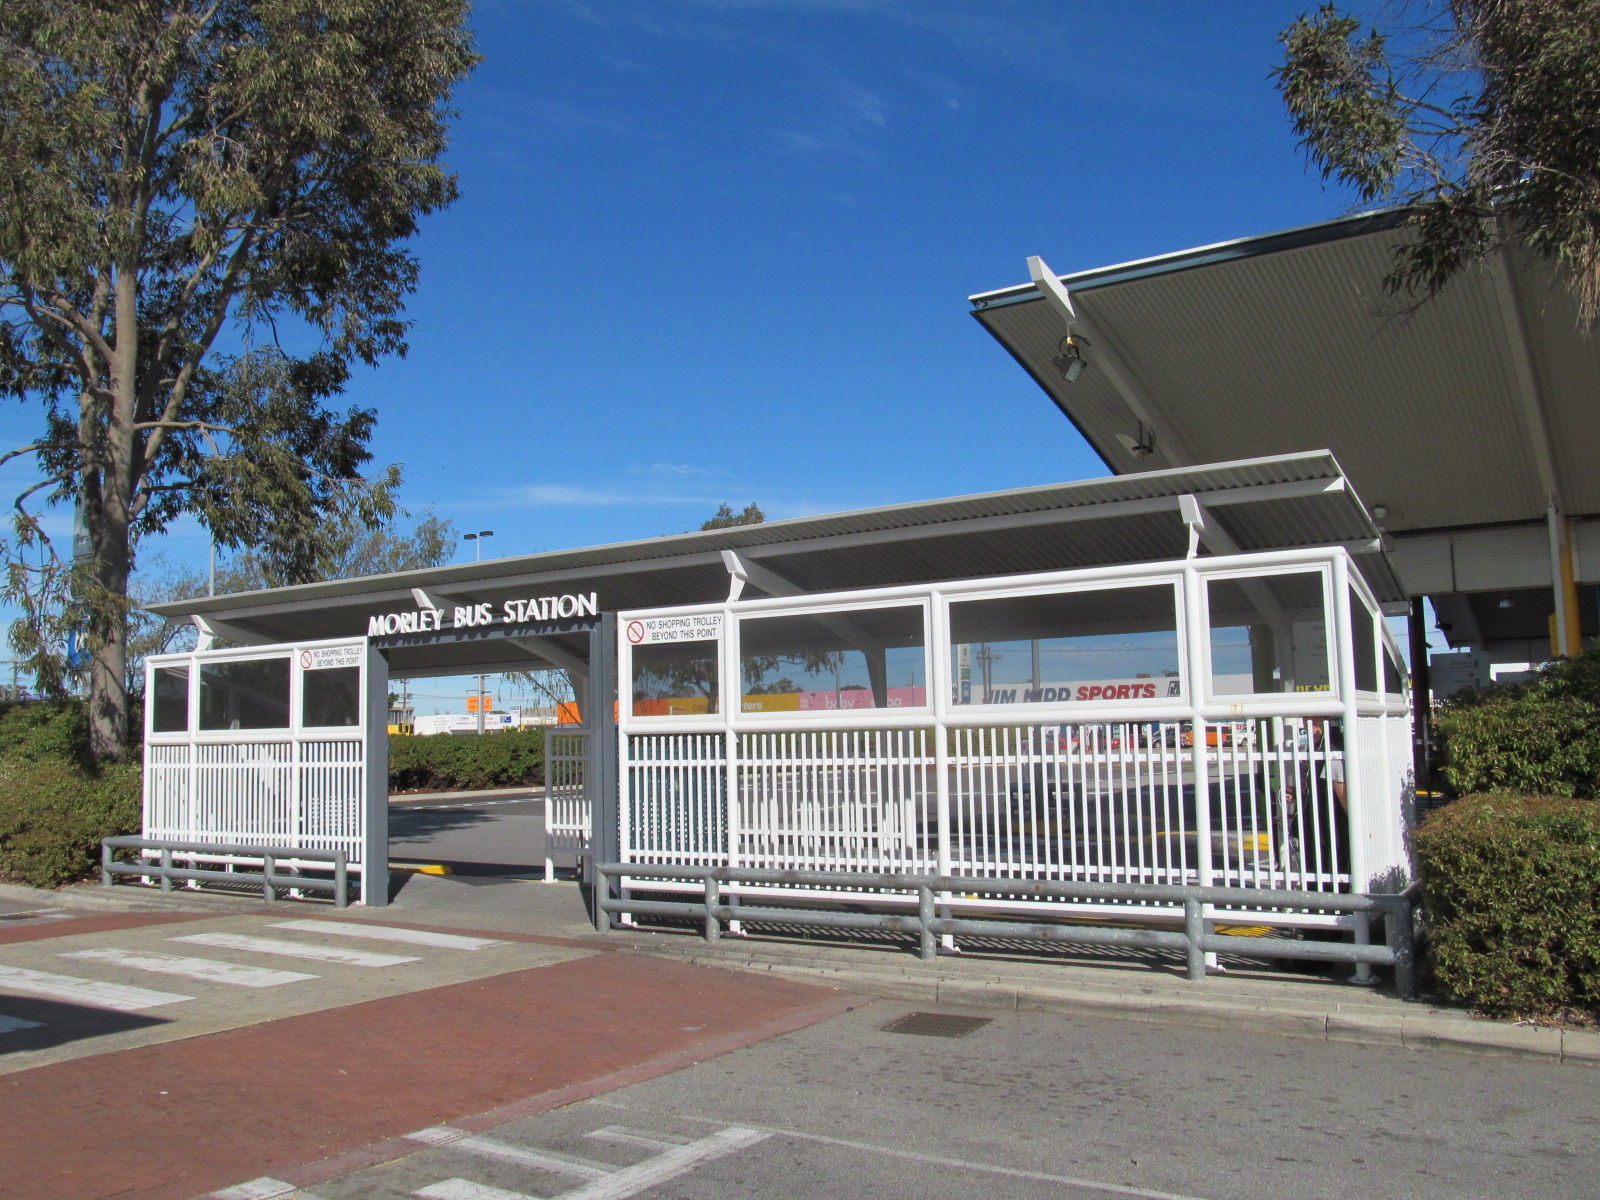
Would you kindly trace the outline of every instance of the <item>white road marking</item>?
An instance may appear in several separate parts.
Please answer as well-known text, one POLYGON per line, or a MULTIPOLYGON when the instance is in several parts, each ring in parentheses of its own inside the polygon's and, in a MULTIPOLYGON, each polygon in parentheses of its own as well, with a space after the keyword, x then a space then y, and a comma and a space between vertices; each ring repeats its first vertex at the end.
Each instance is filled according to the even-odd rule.
POLYGON ((520 1147, 494 1139, 475 1135, 447 1126, 435 1126, 406 1135, 407 1139, 431 1145, 445 1145, 541 1169, 588 1179, 599 1179, 610 1175, 618 1169, 612 1165, 556 1152, 520 1147))
MULTIPOLYGON (((986 1163, 925 1154, 898 1148, 819 1135, 779 1127, 757 1127, 763 1136, 780 1136, 869 1152, 928 1164, 1022 1179, 1033 1180, 1139 1198, 1139 1200, 1205 1200, 1201 1197, 1138 1188, 1131 1186, 1007 1167, 986 1163)), ((705 1124, 720 1123, 716 1117, 698 1117, 679 1114, 683 1119, 705 1124)), ((580 1192, 563 1193, 561 1200, 573 1200, 580 1192)), ((625 1107, 610 1103, 609 1107, 625 1107)))
POLYGON ((41 1023, 14 1017, 0 1015, 0 1034, 16 1031, 23 1029, 41 1027, 41 1023))
POLYGON ((214 960, 192 958, 151 951, 131 951, 109 948, 62 953, 60 957, 78 958, 109 962, 115 965, 158 973, 177 975, 204 981, 251 988, 270 987, 319 978, 314 975, 297 972, 291 972, 214 960))
POLYGON ((650 1131, 636 1130, 614 1125, 600 1128, 582 1135, 589 1138, 620 1144, 635 1146, 658 1151, 688 1144, 692 1139, 650 1131))
POLYGON ((763 1141, 772 1135, 763 1131, 741 1127, 729 1127, 702 1139, 672 1148, 656 1156, 629 1167, 619 1169, 609 1176, 561 1194, 561 1200, 624 1200, 690 1171, 700 1164, 720 1158, 763 1141))
POLYGON ((451 1178, 415 1191, 413 1195, 434 1200, 540 1200, 530 1194, 518 1192, 473 1182, 459 1178, 451 1178))
POLYGON ((203 933, 169 938, 169 941, 244 950, 265 954, 299 958, 362 967, 384 967, 422 961, 416 957, 377 954, 366 951, 334 947, 323 947, 303 943, 238 934, 220 933, 203 933))
POLYGON ((391 941, 447 948, 475 950, 505 944, 499 940, 471 937, 398 927, 318 920, 296 920, 272 923, 274 927, 342 936, 391 941))
POLYGON ((210 1193, 207 1200, 278 1200, 283 1197, 298 1196, 300 1200, 321 1200, 321 1198, 292 1184, 269 1177, 262 1177, 236 1186, 210 1193))
POLYGON ((82 978, 48 973, 0 965, 0 986, 15 991, 70 1001, 87 1006, 127 1012, 141 1010, 194 999, 190 996, 125 985, 99 982, 82 978))

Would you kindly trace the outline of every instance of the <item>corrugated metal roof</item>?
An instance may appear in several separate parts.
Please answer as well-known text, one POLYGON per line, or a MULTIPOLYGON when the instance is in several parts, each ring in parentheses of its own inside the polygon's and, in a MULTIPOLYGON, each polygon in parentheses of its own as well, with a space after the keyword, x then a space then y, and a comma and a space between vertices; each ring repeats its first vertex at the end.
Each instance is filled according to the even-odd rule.
MULTIPOLYGON (((720 551, 736 550, 813 592, 1178 558, 1185 553, 1187 534, 1176 512, 1178 495, 1208 496, 1215 519, 1246 550, 1371 541, 1378 533, 1332 455, 1319 451, 979 494, 384 575, 153 605, 151 611, 172 618, 202 615, 272 640, 358 633, 357 615, 411 606, 410 589, 419 587, 460 604, 596 589, 606 610, 718 600, 728 588, 720 551)), ((1364 561, 1370 582, 1382 599, 1399 599, 1398 583, 1381 555, 1364 561)))
MULTIPOLYGON (((1329 446, 1368 502, 1388 508, 1385 526, 1393 533, 1543 518, 1547 504, 1512 363, 1514 336, 1489 267, 1470 270, 1434 299, 1408 312, 1381 286, 1405 233, 1399 213, 1387 213, 1063 277, 1080 310, 1126 367, 1155 417, 1156 453, 1137 462, 1116 437, 1136 432, 1136 418, 1105 372, 1095 371, 1093 342, 1083 352, 1091 365, 1076 384, 1067 384, 1049 364, 1065 328, 1030 285, 977 296, 974 315, 1031 374, 1116 472, 1174 460, 1178 442, 1198 461, 1329 446)), ((1554 443, 1559 487, 1569 514, 1600 513, 1600 474, 1589 468, 1600 451, 1600 344, 1579 332, 1572 298, 1542 263, 1513 250, 1508 271, 1528 330, 1527 344, 1554 443)))

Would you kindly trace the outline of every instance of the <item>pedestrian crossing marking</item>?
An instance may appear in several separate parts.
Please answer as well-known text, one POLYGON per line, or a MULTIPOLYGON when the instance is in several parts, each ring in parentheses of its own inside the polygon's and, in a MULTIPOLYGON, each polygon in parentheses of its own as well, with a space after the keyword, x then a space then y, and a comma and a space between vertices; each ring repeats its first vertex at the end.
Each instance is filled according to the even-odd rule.
POLYGON ((297 1195, 300 1200, 321 1200, 317 1196, 290 1183, 270 1177, 262 1177, 242 1184, 210 1193, 207 1200, 276 1200, 297 1195))
POLYGON ((173 1003, 192 1000, 191 996, 38 971, 0 965, 0 986, 15 991, 67 1001, 93 1007, 126 1012, 143 1010, 173 1003))
POLYGON ((475 1135, 447 1126, 437 1126, 406 1135, 408 1139, 431 1145, 444 1145, 528 1166, 587 1179, 603 1178, 618 1169, 612 1165, 556 1152, 521 1147, 495 1139, 475 1135))
POLYGON ((459 1178, 451 1178, 418 1190, 412 1194, 432 1200, 541 1200, 528 1193, 517 1192, 488 1185, 480 1184, 459 1178))
MULTIPOLYGON (((689 1172, 697 1166, 754 1145, 772 1136, 768 1131, 731 1126, 695 1141, 666 1145, 660 1153, 627 1167, 610 1167, 577 1188, 561 1192, 558 1200, 625 1200, 689 1172)), ((427 1200, 538 1200, 527 1193, 515 1192, 454 1176, 416 1191, 412 1194, 427 1200)), ((432 1144, 478 1150, 472 1143, 488 1142, 498 1150, 517 1150, 524 1154, 543 1157, 551 1152, 525 1150, 442 1126, 423 1130, 407 1137, 432 1144)), ((563 1166, 568 1173, 578 1173, 563 1166)))
POLYGON ((420 961, 417 957, 380 954, 347 948, 317 946, 312 944, 238 934, 215 932, 172 937, 169 941, 251 951, 257 953, 372 968, 393 966, 420 961))
POLYGON ((223 961, 184 957, 152 951, 131 951, 109 948, 68 952, 59 956, 108 962, 114 965, 158 973, 184 976, 202 981, 253 988, 270 987, 319 978, 315 975, 251 966, 223 961))
POLYGON ((501 940, 479 938, 392 926, 370 925, 362 923, 315 920, 295 920, 271 923, 273 927, 341 936, 407 943, 445 948, 476 950, 504 944, 501 940))
POLYGON ((635 1130, 613 1125, 593 1130, 583 1135, 592 1139, 633 1146, 659 1151, 687 1144, 693 1139, 649 1131, 635 1130))

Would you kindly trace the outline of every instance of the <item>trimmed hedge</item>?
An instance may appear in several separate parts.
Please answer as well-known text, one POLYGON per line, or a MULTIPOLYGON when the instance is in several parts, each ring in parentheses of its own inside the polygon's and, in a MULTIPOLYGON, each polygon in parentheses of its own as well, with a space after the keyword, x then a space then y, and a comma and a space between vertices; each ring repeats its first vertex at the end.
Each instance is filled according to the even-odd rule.
POLYGON ((0 881, 50 889, 81 880, 97 869, 102 837, 138 832, 140 822, 140 769, 138 763, 112 764, 98 770, 89 767, 86 710, 82 701, 19 703, 0 708, 0 881))
POLYGON ((1600 646, 1592 646, 1578 655, 1547 664, 1525 685, 1495 685, 1455 696, 1444 705, 1439 721, 1445 783, 1457 795, 1491 792, 1511 792, 1526 795, 1600 797, 1600 646))
POLYGON ((389 782, 391 791, 478 789, 542 784, 544 777, 544 733, 541 729, 509 731, 479 736, 391 736, 389 740, 389 782))
POLYGON ((1535 798, 1494 795, 1465 797, 1432 814, 1417 831, 1416 844, 1428 917, 1430 954, 1436 984, 1444 994, 1494 1014, 1528 1016, 1578 1009, 1600 1014, 1600 803, 1568 798, 1535 798))

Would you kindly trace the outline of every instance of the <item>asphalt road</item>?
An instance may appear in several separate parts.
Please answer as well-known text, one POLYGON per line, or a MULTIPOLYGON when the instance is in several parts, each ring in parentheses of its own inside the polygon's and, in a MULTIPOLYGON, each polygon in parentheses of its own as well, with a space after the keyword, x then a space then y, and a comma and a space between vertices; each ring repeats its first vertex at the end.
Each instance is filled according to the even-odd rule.
POLYGON ((1600 1197, 1600 1071, 1444 1053, 1422 1053, 1039 1013, 1005 1013, 960 1039, 907 1035, 882 1028, 910 1008, 881 1000, 814 1027, 592 1100, 453 1141, 447 1129, 426 1134, 435 1144, 395 1161, 320 1184, 313 1190, 326 1200, 361 1200, 416 1195, 436 1200, 515 1200, 516 1196, 717 1200, 734 1197, 1014 1200, 1132 1196, 1187 1200, 1346 1200, 1600 1197))
POLYGON ((543 802, 541 789, 483 796, 390 801, 390 861, 439 863, 449 866, 455 874, 473 876, 542 875, 544 867, 543 802))

